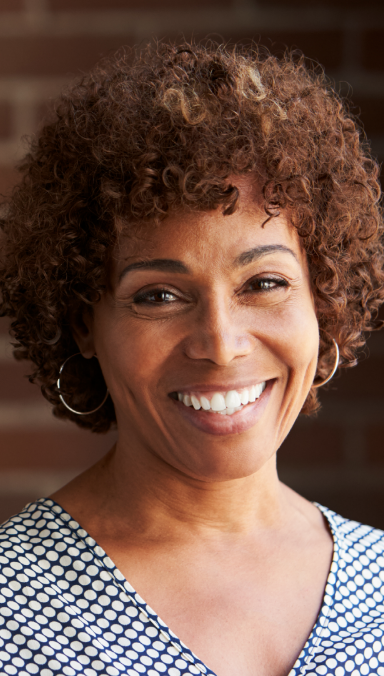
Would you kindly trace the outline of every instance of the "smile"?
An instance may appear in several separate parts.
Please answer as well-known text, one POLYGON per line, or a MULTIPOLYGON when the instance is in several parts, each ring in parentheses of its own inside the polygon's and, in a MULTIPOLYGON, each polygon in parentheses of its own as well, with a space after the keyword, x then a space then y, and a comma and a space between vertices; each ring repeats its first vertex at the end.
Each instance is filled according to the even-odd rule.
POLYGON ((239 391, 235 390, 230 390, 226 392, 214 392, 209 398, 204 395, 199 395, 195 393, 177 393, 177 399, 187 407, 192 407, 197 411, 201 409, 208 412, 224 415, 232 415, 237 412, 242 410, 247 405, 256 401, 260 397, 266 386, 266 382, 262 382, 247 388, 243 388, 239 391))

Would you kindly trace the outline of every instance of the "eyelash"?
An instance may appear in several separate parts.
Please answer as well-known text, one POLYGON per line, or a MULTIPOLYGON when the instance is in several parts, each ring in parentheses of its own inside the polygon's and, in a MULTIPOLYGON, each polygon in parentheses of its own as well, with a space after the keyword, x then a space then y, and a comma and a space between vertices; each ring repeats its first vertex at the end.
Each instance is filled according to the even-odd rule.
POLYGON ((149 301, 150 296, 154 296, 160 294, 176 295, 164 288, 159 288, 157 289, 153 289, 149 291, 137 294, 134 298, 134 303, 138 304, 142 304, 146 302, 151 303, 155 305, 157 303, 153 301, 149 301))
POLYGON ((253 280, 249 283, 249 287, 255 284, 264 283, 272 283, 276 285, 271 288, 259 288, 258 291, 264 293, 273 291, 277 287, 286 287, 288 284, 286 280, 280 278, 268 277, 262 278, 257 278, 253 280))
MULTIPOLYGON (((164 302, 149 301, 149 297, 161 294, 175 295, 167 289, 159 287, 159 288, 137 294, 133 300, 135 304, 144 304, 146 303, 154 305, 158 304, 161 305, 168 304, 164 302)), ((250 292, 267 293, 274 291, 276 287, 284 287, 289 286, 285 279, 278 278, 266 277, 264 278, 257 278, 249 282, 249 286, 260 283, 273 283, 275 286, 268 288, 251 289, 250 292)))

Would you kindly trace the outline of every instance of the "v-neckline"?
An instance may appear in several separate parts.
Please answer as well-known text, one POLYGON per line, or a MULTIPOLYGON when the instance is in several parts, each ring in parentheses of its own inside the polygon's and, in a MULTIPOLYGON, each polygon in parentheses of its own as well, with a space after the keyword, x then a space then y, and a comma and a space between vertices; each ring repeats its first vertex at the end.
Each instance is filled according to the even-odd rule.
MULTIPOLYGON (((113 578, 116 585, 121 588, 131 601, 148 619, 172 645, 182 657, 191 663, 202 673, 211 676, 216 676, 215 672, 211 669, 188 648, 136 591, 104 550, 59 503, 50 498, 42 498, 35 503, 41 505, 62 519, 67 527, 91 550, 94 556, 113 578)), ((312 503, 320 510, 327 522, 333 539, 333 554, 320 610, 315 623, 302 649, 290 671, 288 676, 300 676, 305 673, 320 644, 323 633, 327 626, 334 601, 335 591, 335 585, 333 581, 337 576, 339 565, 339 548, 335 523, 332 511, 317 503, 312 503)))

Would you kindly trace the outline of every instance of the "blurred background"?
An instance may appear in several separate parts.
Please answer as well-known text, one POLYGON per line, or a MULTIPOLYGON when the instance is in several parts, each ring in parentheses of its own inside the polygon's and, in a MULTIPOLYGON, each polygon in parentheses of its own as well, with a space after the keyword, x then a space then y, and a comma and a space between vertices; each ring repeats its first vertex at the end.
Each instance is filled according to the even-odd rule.
MULTIPOLYGON (((26 151, 24 137, 35 133, 52 98, 79 73, 88 69, 101 57, 121 46, 137 44, 153 37, 211 37, 217 40, 247 42, 253 39, 266 45, 275 53, 282 53, 286 46, 300 50, 323 65, 342 95, 351 97, 379 161, 384 161, 384 3, 380 0, 204 0, 0 0, 0 193, 9 191, 17 178, 14 166, 26 151)), ((300 419, 279 452, 279 472, 282 479, 309 499, 323 503, 346 516, 384 528, 384 332, 375 334, 369 339, 369 358, 364 358, 356 369, 345 371, 332 381, 327 391, 321 391, 322 410, 315 419, 300 419)), ((78 430, 74 424, 55 421, 37 386, 30 385, 26 377, 29 365, 14 363, 7 333, 7 320, 0 319, 0 523, 31 500, 47 495, 101 457, 114 442, 114 434, 96 435, 78 430)))

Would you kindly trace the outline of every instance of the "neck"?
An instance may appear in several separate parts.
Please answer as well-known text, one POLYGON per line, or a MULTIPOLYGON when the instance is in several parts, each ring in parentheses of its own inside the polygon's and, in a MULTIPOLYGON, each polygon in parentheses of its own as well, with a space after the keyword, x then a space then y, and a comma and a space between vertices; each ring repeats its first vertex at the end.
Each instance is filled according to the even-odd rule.
POLYGON ((115 523, 120 523, 122 531, 138 530, 149 537, 155 537, 158 532, 163 538, 165 533, 174 533, 176 537, 194 533, 200 537, 212 537, 251 533, 264 529, 280 527, 287 517, 287 496, 278 478, 274 456, 252 475, 225 481, 204 481, 182 473, 151 453, 135 453, 130 445, 129 451, 121 441, 95 468, 100 506, 95 512, 104 520, 113 518, 115 523))

